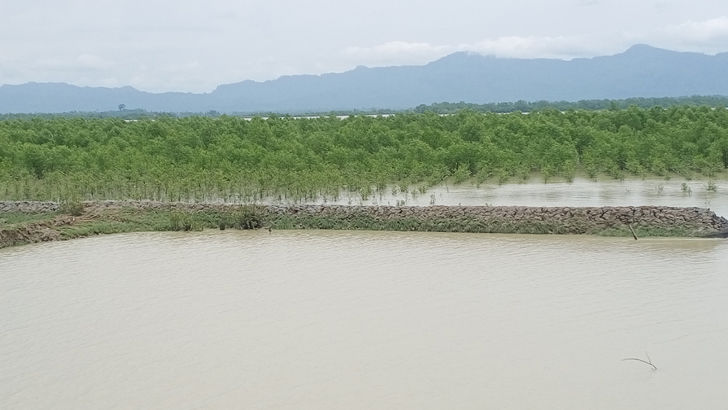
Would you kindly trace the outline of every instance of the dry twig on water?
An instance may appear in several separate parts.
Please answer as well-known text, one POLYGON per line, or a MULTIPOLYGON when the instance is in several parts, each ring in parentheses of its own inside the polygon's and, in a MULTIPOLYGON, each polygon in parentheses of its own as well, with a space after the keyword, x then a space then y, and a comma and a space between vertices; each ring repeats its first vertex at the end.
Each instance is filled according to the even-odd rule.
POLYGON ((657 370, 657 367, 652 363, 650 358, 646 351, 645 353, 648 359, 648 361, 643 360, 638 358, 626 358, 621 360, 623 361, 632 360, 641 362, 646 364, 650 366, 655 370, 657 370))
POLYGON ((638 238, 634 230, 631 225, 630 223, 628 226, 635 240, 638 240, 638 238))

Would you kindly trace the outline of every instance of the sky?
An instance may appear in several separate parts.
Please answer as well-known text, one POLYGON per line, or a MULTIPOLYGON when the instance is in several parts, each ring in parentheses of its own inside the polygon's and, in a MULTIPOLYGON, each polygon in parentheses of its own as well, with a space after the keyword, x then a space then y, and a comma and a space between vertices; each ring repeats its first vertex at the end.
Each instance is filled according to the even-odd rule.
POLYGON ((0 84, 20 84, 28 82, 64 82, 75 85, 116 87, 129 85, 144 91, 210 92, 218 85, 248 80, 263 81, 287 75, 341 72, 361 66, 421 65, 460 50, 507 58, 551 58, 570 59, 620 53, 635 44, 647 44, 665 49, 713 54, 728 51, 728 0, 452 0, 446 1, 400 0, 373 0, 350 2, 327 0, 203 0, 160 1, 156 0, 0 0, 0 84))

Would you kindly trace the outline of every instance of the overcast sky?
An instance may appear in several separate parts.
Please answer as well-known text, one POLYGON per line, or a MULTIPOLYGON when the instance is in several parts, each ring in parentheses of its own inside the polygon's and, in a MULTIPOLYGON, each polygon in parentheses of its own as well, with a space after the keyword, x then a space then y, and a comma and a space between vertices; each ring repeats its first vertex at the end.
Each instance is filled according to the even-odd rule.
POLYGON ((0 0, 0 84, 18 84, 28 82, 63 82, 87 86, 133 86, 143 91, 211 92, 217 85, 245 80, 267 80, 290 74, 315 74, 346 71, 359 65, 372 66, 423 64, 456 51, 470 51, 499 56, 527 58, 542 57, 567 59, 619 53, 638 42, 668 49, 712 54, 728 51, 728 0, 459 0, 439 1, 405 0, 373 0, 350 2, 327 0, 294 1, 290 0, 182 0, 170 1, 148 0, 0 0))

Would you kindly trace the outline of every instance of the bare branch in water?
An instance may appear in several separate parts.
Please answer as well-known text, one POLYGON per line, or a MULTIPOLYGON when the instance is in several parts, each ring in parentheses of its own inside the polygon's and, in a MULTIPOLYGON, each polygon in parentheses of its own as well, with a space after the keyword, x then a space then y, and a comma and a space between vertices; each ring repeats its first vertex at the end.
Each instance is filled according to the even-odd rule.
POLYGON ((634 230, 631 225, 630 223, 628 226, 635 240, 638 240, 638 238, 634 230))
POLYGON ((646 364, 650 366, 655 370, 657 370, 657 367, 652 363, 650 358, 646 351, 645 353, 648 359, 648 361, 642 360, 644 359, 634 358, 626 358, 621 360, 623 361, 632 360, 641 362, 646 364))

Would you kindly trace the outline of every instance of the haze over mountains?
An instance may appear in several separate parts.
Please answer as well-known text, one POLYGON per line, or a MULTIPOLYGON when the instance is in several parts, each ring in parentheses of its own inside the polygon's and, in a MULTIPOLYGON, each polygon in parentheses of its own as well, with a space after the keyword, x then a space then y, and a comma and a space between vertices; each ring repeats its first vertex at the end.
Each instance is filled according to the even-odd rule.
POLYGON ((436 102, 459 102, 482 103, 523 100, 576 101, 586 99, 620 99, 634 97, 674 97, 690 95, 728 95, 728 52, 713 56, 697 53, 668 51, 644 45, 635 45, 623 53, 608 56, 566 61, 554 59, 505 59, 466 53, 455 53, 425 65, 372 68, 360 67, 344 73, 288 76, 265 82, 246 81, 218 86, 212 93, 148 93, 129 87, 113 88, 72 86, 64 83, 34 83, 0 86, 0 113, 54 113, 76 111, 110 111, 123 104, 128 108, 168 112, 270 112, 293 113, 320 111, 381 108, 403 109, 436 102))

